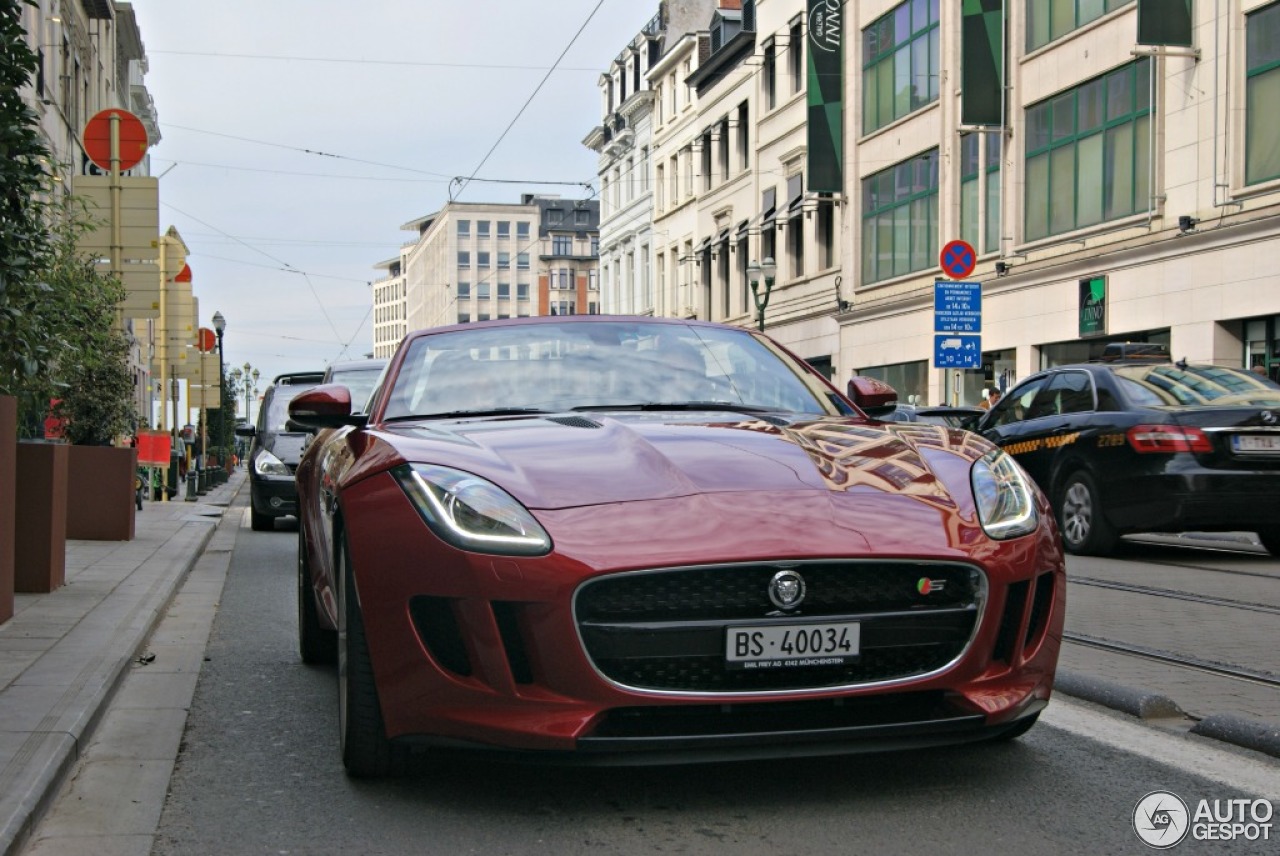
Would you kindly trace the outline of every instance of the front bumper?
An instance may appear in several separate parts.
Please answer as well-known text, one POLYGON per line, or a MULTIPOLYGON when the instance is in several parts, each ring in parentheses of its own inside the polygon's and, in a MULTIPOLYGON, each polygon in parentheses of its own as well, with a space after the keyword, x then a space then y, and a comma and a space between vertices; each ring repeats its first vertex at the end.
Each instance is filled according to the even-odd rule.
MULTIPOLYGON (((834 754, 971 742, 996 736, 1038 711, 1049 699, 1062 633, 1065 572, 1057 536, 1046 512, 1040 532, 1022 539, 941 556, 949 564, 977 567, 985 580, 983 603, 970 609, 970 625, 933 628, 943 643, 960 645, 941 660, 925 658, 916 673, 881 676, 827 676, 815 685, 716 688, 693 683, 664 689, 612 677, 590 651, 574 602, 585 583, 661 566, 664 550, 651 533, 705 526, 708 536, 681 540, 678 553, 692 565, 732 566, 765 550, 744 532, 777 530, 777 497, 761 498, 756 509, 741 496, 683 498, 645 504, 570 510, 539 515, 558 545, 552 556, 517 559, 459 552, 438 542, 390 479, 371 478, 353 487, 343 497, 347 537, 387 734, 395 740, 435 746, 461 746, 593 763, 670 763, 680 760, 834 754)), ((849 555, 849 533, 815 527, 803 546, 815 557, 869 558, 849 555)), ((803 516, 803 496, 788 498, 790 512, 803 516)), ((676 650, 671 663, 678 671, 682 654, 676 650)), ((908 520, 905 537, 919 540, 908 520)), ((693 644, 706 647, 706 633, 693 644)))
POLYGON ((250 495, 253 511, 258 514, 275 517, 296 516, 298 512, 298 496, 296 483, 293 477, 269 477, 250 474, 250 495))

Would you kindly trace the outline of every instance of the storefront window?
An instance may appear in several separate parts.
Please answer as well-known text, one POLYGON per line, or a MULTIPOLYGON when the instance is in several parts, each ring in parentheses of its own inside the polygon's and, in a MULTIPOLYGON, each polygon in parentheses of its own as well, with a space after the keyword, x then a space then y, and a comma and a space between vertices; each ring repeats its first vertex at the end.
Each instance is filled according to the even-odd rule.
POLYGON ((928 374, 929 370, 927 361, 914 362, 867 368, 861 370, 859 374, 879 380, 892 386, 898 393, 900 402, 923 406, 928 404, 928 374))

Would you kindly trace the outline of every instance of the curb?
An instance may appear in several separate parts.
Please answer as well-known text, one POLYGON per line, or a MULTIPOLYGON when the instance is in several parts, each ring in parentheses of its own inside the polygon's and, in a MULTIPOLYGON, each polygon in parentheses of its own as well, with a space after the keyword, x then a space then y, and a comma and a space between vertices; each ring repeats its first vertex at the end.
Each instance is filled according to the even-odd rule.
POLYGON ((1235 744, 1280 759, 1280 726, 1233 714, 1213 714, 1204 718, 1191 729, 1191 733, 1210 738, 1235 744))
POLYGON ((1058 670, 1053 689, 1075 697, 1123 712, 1144 720, 1157 718, 1186 717, 1186 713, 1169 697, 1140 689, 1136 689, 1099 678, 1068 671, 1058 670))
MULTIPOLYGON (((1064 694, 1122 712, 1143 720, 1165 718, 1192 718, 1173 701, 1165 695, 1070 671, 1058 670, 1053 689, 1064 694)), ((1280 758, 1280 726, 1235 714, 1211 714, 1198 721, 1189 731, 1194 734, 1280 758)))
MULTIPOLYGON (((6 795, 0 818, 0 855, 13 856, 22 852, 39 822, 57 798, 66 779, 71 774, 134 659, 169 606, 183 582, 199 560, 217 529, 217 520, 210 518, 209 523, 184 522, 165 540, 161 553, 182 559, 165 559, 155 554, 118 587, 125 590, 132 583, 146 586, 146 590, 129 603, 120 603, 99 618, 89 613, 78 625, 88 632, 103 632, 100 658, 84 665, 64 697, 60 710, 49 714, 49 730, 42 736, 34 736, 20 753, 19 768, 5 771, 19 787, 19 792, 6 795), (146 565, 161 563, 151 569, 152 582, 147 581, 146 565)), ((58 660, 58 644, 48 651, 58 660)), ((230 495, 233 501, 241 486, 236 485, 230 495)))

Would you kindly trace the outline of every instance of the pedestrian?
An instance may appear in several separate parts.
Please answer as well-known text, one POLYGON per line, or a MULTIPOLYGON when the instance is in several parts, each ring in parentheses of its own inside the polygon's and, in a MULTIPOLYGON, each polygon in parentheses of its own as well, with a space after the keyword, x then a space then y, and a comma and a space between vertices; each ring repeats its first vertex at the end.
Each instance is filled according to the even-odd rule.
POLYGON ((982 409, 987 410, 992 409, 998 402, 1003 395, 998 388, 991 388, 986 391, 986 399, 979 405, 982 409))
POLYGON ((1259 363, 1255 363, 1252 367, 1251 371, 1256 374, 1266 376, 1267 373, 1266 368, 1263 364, 1259 363))

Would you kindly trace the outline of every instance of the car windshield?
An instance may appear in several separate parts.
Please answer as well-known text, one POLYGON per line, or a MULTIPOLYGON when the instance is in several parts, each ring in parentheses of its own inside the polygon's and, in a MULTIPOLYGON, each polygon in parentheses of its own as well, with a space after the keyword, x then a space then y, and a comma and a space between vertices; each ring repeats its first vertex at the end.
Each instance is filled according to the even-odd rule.
POLYGON ((1136 405, 1154 406, 1173 405, 1223 405, 1280 407, 1280 387, 1262 376, 1241 370, 1217 366, 1182 366, 1170 364, 1136 365, 1117 367, 1113 370, 1127 396, 1136 405))
POLYGON ((295 397, 315 384, 298 385, 280 385, 274 386, 264 402, 262 414, 262 422, 258 430, 262 432, 282 432, 287 430, 286 425, 288 418, 288 403, 295 397))
POLYGON ((382 418, 516 411, 552 412, 579 409, 693 409, 698 407, 796 412, 830 415, 852 412, 844 402, 802 365, 767 341, 744 330, 674 323, 609 321, 602 320, 506 325, 444 332, 413 339, 387 398, 382 418))
POLYGON ((347 387, 350 393, 353 412, 366 412, 369 399, 382 373, 382 367, 355 369, 335 369, 328 382, 342 385, 347 387))

